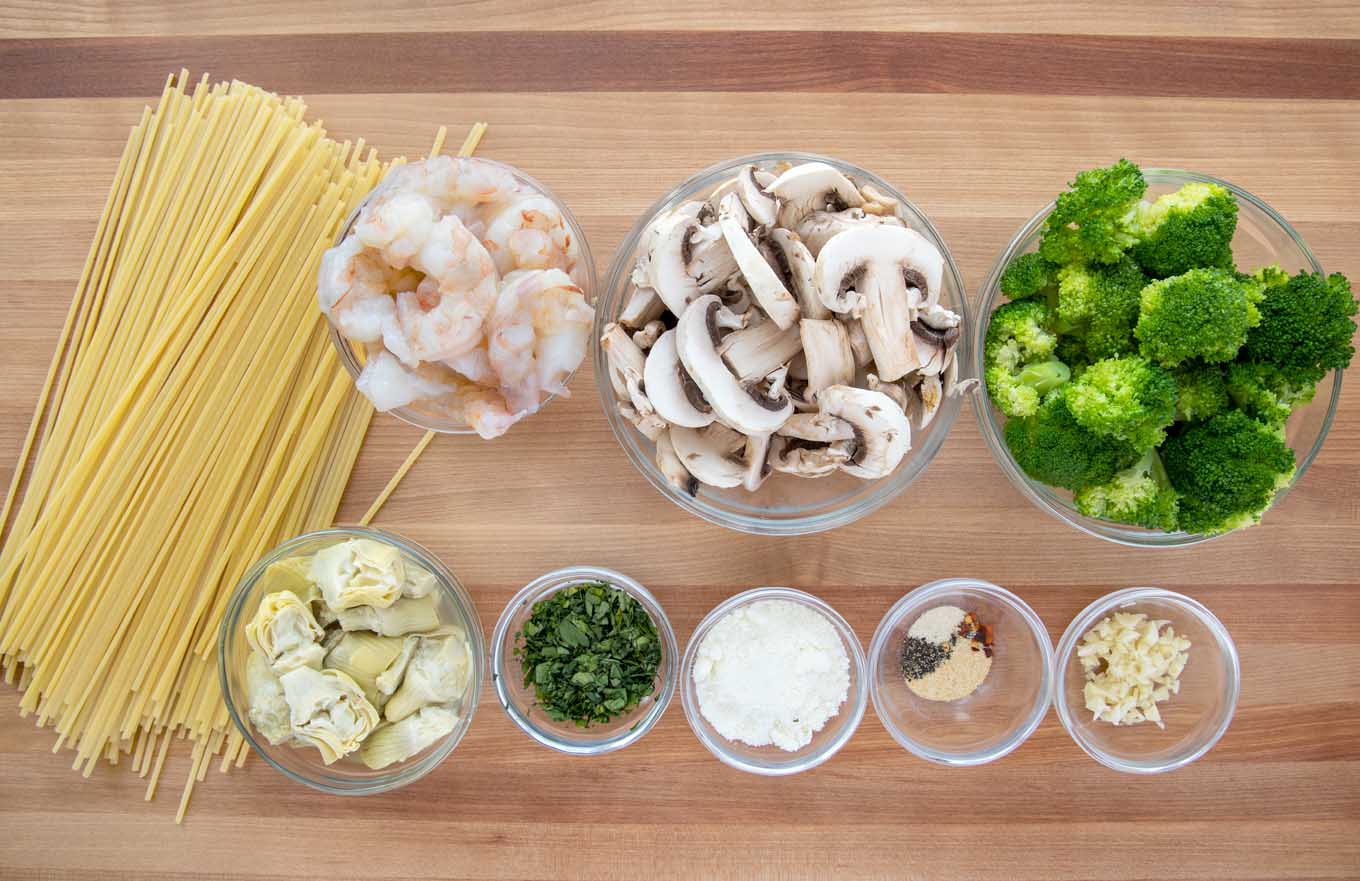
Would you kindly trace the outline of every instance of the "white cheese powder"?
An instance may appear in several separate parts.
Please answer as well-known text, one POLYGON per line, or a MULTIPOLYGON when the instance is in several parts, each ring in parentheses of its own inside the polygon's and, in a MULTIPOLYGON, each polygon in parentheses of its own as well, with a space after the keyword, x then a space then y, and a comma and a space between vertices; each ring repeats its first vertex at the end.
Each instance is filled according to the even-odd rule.
POLYGON ((786 751, 800 750, 836 714, 848 695, 850 661, 845 647, 833 624, 822 614, 806 605, 786 600, 764 600, 730 611, 713 626, 698 647, 692 673, 701 714, 724 738, 757 747, 773 744, 786 751))

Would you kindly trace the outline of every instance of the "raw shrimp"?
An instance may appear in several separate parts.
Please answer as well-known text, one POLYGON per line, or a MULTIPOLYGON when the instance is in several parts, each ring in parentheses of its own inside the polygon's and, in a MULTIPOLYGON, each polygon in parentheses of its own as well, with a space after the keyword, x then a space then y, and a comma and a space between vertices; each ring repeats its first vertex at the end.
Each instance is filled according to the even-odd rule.
POLYGON ((540 273, 542 286, 533 307, 533 322, 536 339, 535 362, 539 386, 545 393, 570 396, 565 382, 585 358, 594 319, 594 310, 586 301, 583 293, 566 274, 557 269, 540 273))
POLYGON ((436 361, 457 357, 476 347, 482 338, 482 325, 495 300, 498 275, 491 257, 455 216, 448 214, 432 226, 428 239, 415 257, 414 265, 427 275, 415 291, 397 295, 397 318, 412 355, 421 361, 436 361))
POLYGON ((340 245, 327 251, 322 259, 318 275, 318 299, 321 310, 344 336, 357 342, 375 342, 382 338, 384 321, 395 316, 395 304, 386 291, 386 280, 381 262, 355 237, 347 237, 340 245))
POLYGON ((365 245, 378 250, 389 266, 395 269, 403 269, 409 265, 430 236, 437 216, 434 204, 424 194, 386 187, 379 188, 364 206, 354 227, 354 236, 365 245))
POLYGON ((487 322, 487 334, 489 361, 496 374, 500 390, 509 408, 518 411, 532 412, 537 410, 541 398, 535 361, 536 336, 534 322, 534 308, 542 283, 539 277, 544 273, 516 272, 506 277, 499 291, 496 304, 487 322))
POLYGON ((483 387, 475 387, 464 394, 464 416, 468 424, 484 439, 492 439, 501 435, 528 413, 523 411, 513 412, 500 392, 495 389, 483 387))
POLYGON ((492 217, 486 227, 483 243, 496 261, 498 270, 504 274, 516 268, 566 268, 572 250, 573 238, 561 212, 551 200, 541 195, 529 195, 507 206, 492 217), (551 238, 550 245, 539 236, 521 237, 516 249, 531 257, 536 252, 542 253, 556 251, 555 255, 540 256, 529 262, 521 262, 511 245, 512 236, 523 230, 537 230, 551 238))
POLYGON ((511 408, 536 411, 545 393, 567 395, 566 380, 584 358, 594 315, 582 292, 563 271, 555 270, 516 271, 505 277, 496 306, 488 323, 488 346, 491 362, 500 380, 500 390, 511 408))
POLYGON ((379 411, 386 411, 409 404, 415 401, 443 395, 457 390, 457 386, 429 368, 408 369, 400 364, 396 358, 386 351, 377 351, 370 358, 356 382, 356 389, 367 397, 379 411))
POLYGON ((457 165, 452 190, 448 195, 456 202, 470 202, 476 204, 512 202, 525 192, 509 171, 493 163, 471 158, 459 158, 454 160, 457 165))
POLYGON ((466 353, 444 360, 444 364, 468 380, 483 385, 495 386, 498 382, 497 375, 491 364, 487 347, 484 343, 466 353))

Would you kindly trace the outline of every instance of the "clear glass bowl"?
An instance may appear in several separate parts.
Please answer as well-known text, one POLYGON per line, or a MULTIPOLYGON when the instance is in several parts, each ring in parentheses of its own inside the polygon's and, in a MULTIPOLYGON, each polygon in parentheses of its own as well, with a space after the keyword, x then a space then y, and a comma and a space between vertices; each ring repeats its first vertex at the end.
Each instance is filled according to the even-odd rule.
POLYGON ((509 602, 497 622, 491 641, 492 679, 499 702, 509 717, 530 737, 544 746, 573 755, 600 755, 621 749, 639 740, 660 720, 676 691, 679 651, 674 631, 662 607, 652 594, 636 581, 616 571, 592 566, 576 566, 549 572, 524 587, 509 602), (571 722, 554 721, 538 708, 534 688, 525 686, 521 662, 513 653, 519 633, 536 603, 567 587, 591 581, 605 582, 624 591, 639 602, 651 618, 661 641, 662 654, 654 694, 643 698, 633 710, 604 723, 582 728, 571 722))
POLYGON ((865 667, 865 657, 858 638, 846 620, 829 605, 811 594, 785 587, 758 587, 733 596, 711 610, 697 626, 687 646, 680 672, 682 705, 689 725, 702 744, 723 763, 742 771, 765 776, 786 776, 809 770, 827 761, 850 740, 863 717, 867 705, 869 690, 865 667), (693 665, 699 646, 715 624, 734 609, 765 600, 788 600, 811 608, 829 620, 841 638, 850 660, 849 691, 837 714, 801 749, 790 753, 776 746, 754 747, 724 738, 702 715, 693 676, 693 665))
MULTIPOLYGON (((1322 273, 1321 266, 1303 239, 1282 216, 1254 195, 1226 181, 1189 171, 1144 168, 1149 199, 1173 191, 1190 182, 1216 183, 1232 191, 1239 205, 1238 224, 1232 244, 1238 266, 1252 268, 1277 263, 1288 272, 1306 271, 1322 273)), ((1002 435, 1006 417, 994 407, 984 387, 971 397, 978 421, 990 452, 1012 483, 1037 506, 1083 532, 1119 544, 1138 547, 1175 547, 1199 543, 1218 536, 1146 529, 1083 516, 1074 506, 1071 492, 1030 479, 1016 464, 1002 435)), ((1298 483, 1319 452, 1335 416, 1341 392, 1341 371, 1337 370, 1322 378, 1312 402, 1294 411, 1286 427, 1286 438, 1296 453, 1302 452, 1292 486, 1298 483)), ((1020 229, 993 266, 981 292, 978 319, 972 331, 972 376, 984 377, 983 346, 992 313, 1006 299, 998 287, 1001 275, 1014 257, 1037 249, 1042 225, 1055 205, 1051 201, 1020 229)), ((1279 492, 1276 503, 1289 491, 1287 487, 1279 492)))
POLYGON ((471 598, 452 572, 424 547, 393 533, 361 526, 317 530, 286 541, 265 555, 247 572, 231 598, 220 629, 218 658, 221 689, 231 718, 252 749, 286 777, 327 793, 342 795, 369 795, 403 787, 426 775, 447 758, 465 735, 475 713, 485 674, 485 649, 481 625, 471 598), (396 546, 408 560, 434 573, 439 588, 441 620, 461 624, 467 635, 472 662, 472 675, 460 709, 460 718, 456 728, 434 745, 404 761, 379 770, 370 770, 351 755, 327 767, 314 747, 275 746, 256 734, 248 718, 245 666, 251 650, 244 633, 245 625, 254 615, 264 592, 258 581, 270 565, 285 558, 312 553, 355 536, 368 538, 396 546))
POLYGON ((1226 732, 1232 718, 1240 690, 1240 665, 1236 648, 1225 627, 1205 606, 1186 596, 1151 586, 1116 591, 1092 603, 1072 621, 1060 640, 1055 660, 1056 706, 1061 723, 1080 748, 1103 765, 1118 771, 1137 774, 1154 774, 1182 768, 1206 754, 1226 732), (1180 692, 1158 706, 1165 730, 1149 722, 1124 726, 1092 720, 1083 697, 1085 674, 1075 652, 1084 634, 1113 611, 1138 612, 1170 622, 1176 633, 1191 640, 1187 664, 1180 677, 1180 692))
POLYGON ((1034 732, 1048 711, 1053 693, 1052 644, 1044 624, 1030 606, 1013 593, 988 582, 957 577, 929 583, 906 594, 886 614, 876 630, 869 651, 869 685, 875 711, 892 737, 903 747, 920 758, 948 765, 969 766, 992 762, 1017 748, 1034 732), (900 666, 901 649, 909 628, 922 613, 940 605, 952 605, 975 613, 980 621, 993 627, 995 647, 992 666, 985 680, 971 695, 951 703, 921 699, 908 688, 900 666))
POLYGON ((749 155, 717 164, 689 178, 645 211, 615 253, 600 300, 596 303, 594 361, 596 385, 609 425, 628 458, 654 488, 682 508, 710 522, 738 531, 769 535, 797 535, 823 531, 850 523, 887 504, 922 474, 944 442, 962 406, 959 396, 948 396, 926 431, 913 431, 912 450, 891 476, 869 482, 840 472, 815 480, 774 473, 757 492, 702 486, 694 498, 670 485, 655 463, 654 446, 619 414, 605 354, 598 342, 606 325, 615 321, 635 288, 630 279, 643 234, 657 216, 685 201, 705 198, 737 169, 746 164, 767 168, 779 162, 827 162, 860 184, 870 183, 902 203, 898 213, 907 225, 924 235, 944 255, 945 269, 941 303, 961 316, 965 330, 956 351, 961 380, 972 366, 969 312, 962 277, 945 242, 926 215, 890 184, 863 168, 832 158, 807 153, 781 152, 749 155))
MULTIPOLYGON (((583 229, 567 206, 545 185, 514 166, 478 156, 477 161, 497 166, 512 175, 518 182, 550 200, 559 210, 579 246, 579 258, 573 275, 588 302, 594 302, 598 282, 594 260, 583 229)), ((475 434, 474 430, 464 422, 422 406, 418 403, 393 409, 386 412, 416 427, 444 434, 475 434)), ((357 380, 365 364, 363 353, 331 324, 329 328, 330 337, 341 360, 351 377, 357 380)), ((349 234, 365 203, 378 189, 374 188, 356 207, 342 227, 335 241, 336 246, 349 234)), ((539 408, 546 407, 557 395, 549 395, 539 408)), ((574 371, 566 380, 567 385, 575 375, 574 371)))

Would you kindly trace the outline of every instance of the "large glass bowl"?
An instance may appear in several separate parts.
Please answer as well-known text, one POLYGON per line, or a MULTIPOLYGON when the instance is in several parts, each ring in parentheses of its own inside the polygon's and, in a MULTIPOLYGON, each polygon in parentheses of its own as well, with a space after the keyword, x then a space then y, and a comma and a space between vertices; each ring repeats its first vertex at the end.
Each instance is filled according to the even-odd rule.
POLYGON ((805 153, 783 152, 750 155, 720 163, 692 176, 645 211, 616 251, 600 298, 596 305, 594 361, 596 385, 607 419, 626 456, 654 488, 682 508, 710 522, 738 531, 770 535, 793 535, 813 533, 848 524, 883 506, 909 486, 924 470, 939 451, 962 406, 958 396, 947 396, 926 431, 913 431, 912 449, 895 472, 883 479, 867 481, 839 472, 825 478, 809 479, 778 473, 771 475, 757 492, 701 486, 697 496, 692 497, 670 485, 655 463, 654 445, 619 414, 606 354, 598 343, 606 325, 616 320, 634 289, 630 278, 645 231, 658 215, 688 200, 705 198, 740 167, 749 163, 766 169, 780 162, 827 162, 859 184, 869 183, 901 202, 898 214, 907 225, 922 234, 943 254, 945 265, 941 303, 961 316, 964 329, 956 350, 961 379, 972 365, 969 312, 962 277, 943 238, 925 214, 890 184, 863 168, 832 158, 805 153))
MULTIPOLYGON (((1321 273, 1323 268, 1302 238, 1283 217, 1256 196, 1228 182, 1207 175, 1172 169, 1144 169, 1149 199, 1173 191, 1190 182, 1209 182, 1228 188, 1239 204, 1238 223, 1232 246, 1238 266, 1247 269, 1277 263, 1290 274, 1302 270, 1321 273)), ((1002 434, 1007 417, 994 407, 984 388, 971 397, 983 436, 991 453, 1011 482, 1037 506, 1085 533, 1120 544, 1139 547, 1177 547, 1206 541, 1217 536, 1174 531, 1159 531, 1087 517, 1074 508, 1071 492, 1030 479, 1015 462, 1002 434)), ((1337 370, 1322 378, 1312 402, 1294 411, 1285 427, 1288 443, 1296 452, 1298 466, 1291 487, 1299 482, 1318 453, 1335 416, 1341 389, 1341 371, 1337 370)), ((992 313, 1006 299, 998 287, 1001 275, 1014 257, 1037 249, 1042 225, 1055 205, 1051 201, 1022 227, 997 259, 980 293, 978 318, 973 327, 970 375, 983 377, 983 345, 992 313)), ((1276 503, 1285 495, 1287 487, 1279 492, 1276 503)))
POLYGON ((367 795, 404 787, 432 771, 455 749, 469 728, 475 713, 485 674, 485 648, 481 625, 471 598, 450 570, 426 549, 394 533, 363 527, 342 527, 306 533, 283 543, 268 553, 248 571, 232 596, 221 626, 218 657, 220 685, 231 718, 248 743, 266 762, 289 778, 326 793, 342 795, 367 795), (253 617, 265 591, 259 580, 268 567, 279 560, 308 554, 357 536, 396 546, 406 558, 407 565, 415 564, 435 574, 440 600, 440 618, 461 625, 468 638, 472 675, 460 706, 458 724, 448 735, 410 758, 378 770, 371 770, 350 755, 328 766, 323 763, 316 748, 270 744, 266 738, 257 735, 249 718, 245 671, 251 649, 245 637, 245 624, 253 617))
POLYGON ((1204 606, 1190 597, 1151 586, 1117 591, 1095 601, 1073 620, 1060 639, 1054 662, 1055 703, 1061 724, 1081 749, 1098 762, 1120 772, 1149 775, 1182 768, 1203 756, 1216 744, 1229 727, 1240 692, 1240 662, 1234 643, 1224 625, 1204 606), (1084 700, 1085 673, 1076 652, 1084 635, 1106 617, 1118 611, 1145 614, 1151 619, 1168 621, 1177 635, 1190 639, 1187 663, 1180 677, 1180 691, 1158 705, 1164 729, 1150 722, 1120 726, 1092 719, 1084 700))
MULTIPOLYGON (((545 185, 514 166, 481 157, 475 157, 477 161, 497 166, 512 175, 519 183, 550 200, 561 213, 579 247, 579 257, 572 277, 583 292, 587 302, 593 302, 598 283, 594 259, 583 229, 567 206, 545 185)), ((409 405, 392 409, 386 412, 418 428, 445 434, 476 434, 465 421, 455 419, 416 402, 409 405)), ((329 325, 329 334, 341 361, 353 379, 357 380, 364 367, 366 359, 361 348, 344 337, 334 326, 329 325)), ((376 187, 355 208, 338 234, 334 244, 339 245, 351 231, 365 203, 380 188, 376 187)), ((556 398, 555 394, 547 397, 540 406, 540 410, 556 398)), ((568 385, 575 374, 574 370, 566 381, 568 385)))

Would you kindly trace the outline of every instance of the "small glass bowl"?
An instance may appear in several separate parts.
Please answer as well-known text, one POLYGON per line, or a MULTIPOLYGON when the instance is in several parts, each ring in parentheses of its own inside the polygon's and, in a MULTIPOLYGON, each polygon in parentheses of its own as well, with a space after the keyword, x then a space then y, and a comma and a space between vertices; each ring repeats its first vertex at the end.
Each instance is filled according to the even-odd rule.
POLYGON ((877 715, 898 744, 920 758, 947 765, 964 766, 980 765, 996 760, 1016 749, 1036 730, 1049 709, 1053 691, 1052 644, 1044 624, 1030 606, 1010 591, 985 581, 959 578, 935 581, 915 589, 898 600, 879 623, 869 650, 870 692, 877 715), (955 701, 945 702, 925 700, 910 690, 902 673, 900 655, 909 628, 922 613, 940 605, 952 605, 976 614, 981 622, 992 626, 994 637, 993 662, 987 677, 971 695, 955 701))
POLYGON ((922 474, 943 444, 961 408, 961 396, 947 396, 926 431, 913 430, 912 449, 894 473, 880 480, 863 480, 840 472, 815 480, 774 473, 756 492, 702 486, 694 498, 672 486, 655 463, 654 446, 619 414, 606 354, 598 343, 607 325, 617 320, 634 288, 631 276, 644 233, 656 217, 683 202, 706 197, 735 170, 748 163, 766 169, 780 162, 827 162, 859 184, 869 183, 900 202, 898 214, 908 226, 924 235, 943 255, 945 266, 941 304, 960 315, 965 329, 955 351, 961 381, 972 364, 969 309, 962 277, 943 238, 925 214, 885 180, 862 168, 833 158, 798 152, 773 152, 746 156, 719 163, 689 178, 646 210, 616 251, 596 310, 594 334, 594 368, 597 390, 612 432, 631 462, 654 488, 680 507, 712 523, 738 531, 767 535, 797 535, 824 531, 853 522, 887 504, 922 474))
POLYGON ((1229 727, 1240 691, 1240 665, 1236 648, 1225 627, 1204 605, 1186 596, 1159 588, 1145 587, 1116 591, 1095 601, 1075 618, 1061 637, 1055 660, 1056 706, 1060 722, 1083 752, 1113 770, 1136 774, 1156 774, 1181 768, 1199 759, 1216 744, 1229 727), (1168 620, 1178 636, 1189 638, 1188 660, 1180 678, 1180 692, 1158 705, 1165 730, 1150 722, 1121 726, 1092 720, 1084 701, 1085 674, 1075 652, 1083 636, 1102 619, 1115 611, 1140 612, 1153 619, 1168 620))
MULTIPOLYGON (((477 161, 496 166, 509 173, 520 183, 550 200, 561 213, 579 247, 579 256, 573 276, 582 290, 587 302, 593 303, 598 282, 595 264, 584 230, 566 205, 545 185, 514 166, 478 156, 477 161)), ((418 428, 445 434, 475 434, 474 430, 463 421, 454 419, 415 403, 407 406, 395 408, 386 412, 418 428)), ((337 330, 334 325, 329 325, 329 334, 340 359, 353 379, 357 380, 363 369, 365 361, 363 353, 337 330)), ((375 187, 355 208, 342 227, 335 241, 338 246, 351 231, 365 203, 379 189, 375 187)), ((545 398, 539 409, 546 407, 557 395, 553 394, 545 398)), ((568 385, 576 374, 574 370, 565 381, 568 385)))
MULTIPOLYGON (((1321 266, 1301 236, 1280 214, 1254 195, 1226 181, 1190 171, 1144 168, 1149 199, 1173 191, 1192 181, 1219 184, 1235 194, 1239 207, 1237 230, 1232 245, 1239 266, 1252 268, 1277 263, 1288 272, 1306 271, 1322 273, 1321 266)), ((1153 530, 1087 517, 1075 509, 1071 492, 1030 479, 1013 459, 1002 433, 1007 418, 995 408, 984 388, 972 396, 977 419, 990 452, 1015 487, 1037 506, 1082 532, 1119 544, 1137 547, 1175 547, 1196 544, 1218 536, 1153 530)), ((1276 505, 1303 476, 1319 452, 1334 419, 1340 397, 1342 370, 1333 370, 1319 382, 1313 401, 1295 410, 1286 425, 1286 438, 1292 448, 1303 451, 1291 486, 1281 490, 1274 501, 1276 505)), ((1015 256, 1037 249, 1041 228, 1055 204, 1050 201, 1019 230, 994 265, 980 294, 979 317, 972 329, 972 376, 984 377, 983 346, 992 313, 1006 299, 999 289, 1000 276, 1015 256)))
POLYGON ((365 527, 340 527, 309 532, 285 542, 266 554, 248 571, 236 589, 224 615, 219 638, 218 662, 221 690, 231 718, 248 743, 266 762, 289 778, 326 793, 340 795, 369 795, 403 787, 425 776, 449 756, 467 732, 475 713, 485 674, 485 649, 481 626, 472 599, 450 570, 435 556, 415 542, 390 532, 365 527), (338 542, 357 537, 368 538, 397 547, 410 561, 434 573, 441 598, 441 619, 462 625, 467 635, 472 663, 471 678, 459 712, 460 718, 456 728, 437 743, 406 760, 379 770, 370 770, 351 755, 327 767, 314 747, 275 746, 256 734, 249 720, 245 668, 251 650, 244 633, 246 623, 252 618, 264 594, 259 579, 270 565, 288 557, 313 553, 338 542))
POLYGON ((687 646, 680 673, 682 705, 689 725, 702 744, 723 763, 742 771, 765 776, 786 776, 809 770, 827 761, 849 741, 862 720, 867 705, 869 689, 867 683, 864 652, 855 633, 847 621, 826 602, 806 592, 784 587, 760 587, 737 594, 712 609, 697 626, 687 646), (693 674, 693 666, 699 647, 714 625, 735 609, 766 600, 783 600, 795 602, 817 611, 832 624, 843 642, 850 660, 850 678, 848 695, 838 711, 805 747, 791 753, 775 746, 754 747, 724 738, 701 713, 693 674))
POLYGON ((676 690, 679 651, 674 631, 662 607, 652 594, 630 577, 609 569, 590 566, 577 566, 560 569, 541 576, 520 590, 507 605, 498 620, 491 641, 492 680, 500 704, 512 721, 538 743, 566 754, 588 756, 600 755, 621 749, 637 741, 655 725, 664 713, 676 690), (514 652, 522 626, 531 614, 536 603, 565 588, 591 581, 604 582, 627 593, 639 602, 651 618, 661 641, 662 654, 654 694, 642 699, 634 709, 605 723, 597 723, 583 729, 572 722, 555 722, 538 708, 534 688, 525 686, 521 662, 514 652))

